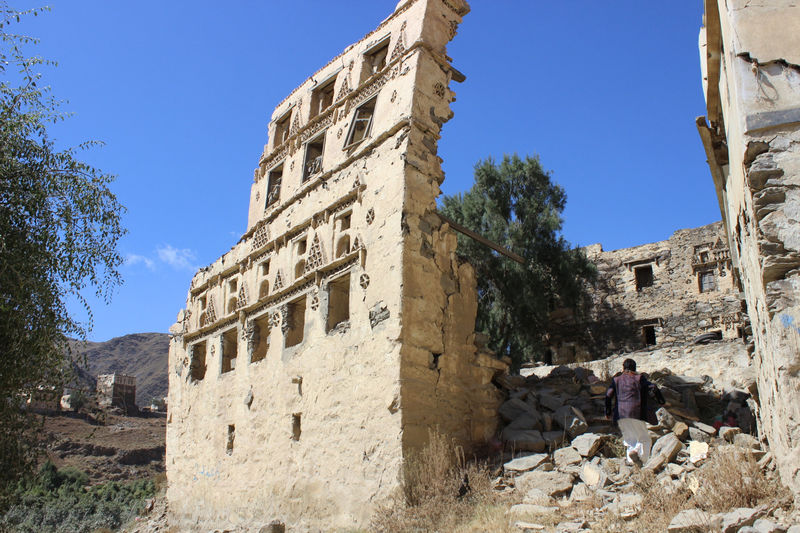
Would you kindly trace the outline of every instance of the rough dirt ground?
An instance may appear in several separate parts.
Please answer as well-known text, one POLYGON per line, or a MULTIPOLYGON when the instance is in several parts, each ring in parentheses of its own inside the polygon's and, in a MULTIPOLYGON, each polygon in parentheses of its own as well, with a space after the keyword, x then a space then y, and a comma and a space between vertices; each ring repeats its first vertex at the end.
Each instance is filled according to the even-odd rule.
POLYGON ((47 456, 60 468, 70 466, 83 470, 88 474, 92 483, 101 483, 107 481, 122 481, 152 477, 164 472, 165 431, 166 421, 165 417, 131 417, 102 412, 86 419, 70 416, 45 416, 42 434, 47 443, 47 456))

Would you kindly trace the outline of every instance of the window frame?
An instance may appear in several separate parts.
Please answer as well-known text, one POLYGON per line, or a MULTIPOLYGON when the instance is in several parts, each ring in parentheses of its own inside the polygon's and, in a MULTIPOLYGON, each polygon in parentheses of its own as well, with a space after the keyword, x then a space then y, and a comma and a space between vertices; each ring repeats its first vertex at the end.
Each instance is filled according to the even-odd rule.
POLYGON ((353 118, 350 125, 343 149, 348 149, 358 145, 370 136, 375 114, 375 112, 377 101, 377 95, 376 95, 360 105, 355 109, 353 118), (353 140, 356 128, 356 124, 365 120, 367 121, 363 136, 357 140, 353 140), (371 105, 371 113, 368 119, 359 118, 359 112, 371 105))

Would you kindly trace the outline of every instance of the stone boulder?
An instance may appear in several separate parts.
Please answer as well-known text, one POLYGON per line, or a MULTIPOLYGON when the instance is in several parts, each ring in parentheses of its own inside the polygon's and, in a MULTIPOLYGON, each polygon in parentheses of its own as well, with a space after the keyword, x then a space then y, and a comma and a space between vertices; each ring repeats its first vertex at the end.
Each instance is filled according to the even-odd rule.
POLYGON ((501 417, 507 422, 512 422, 523 415, 528 414, 536 417, 537 414, 530 405, 523 400, 518 398, 513 398, 503 403, 498 410, 501 417))
POLYGON ((555 424, 565 430, 572 439, 584 433, 588 430, 588 425, 582 413, 577 408, 570 406, 563 406, 554 413, 553 417, 555 424))
POLYGON ((504 464, 504 470, 507 472, 523 472, 532 470, 538 467, 549 459, 548 454, 534 454, 516 458, 504 464))
POLYGON ((608 436, 591 433, 585 433, 578 436, 572 441, 571 445, 581 456, 589 458, 593 457, 598 451, 603 444, 607 437, 608 436))
POLYGON ((502 439, 515 450, 520 451, 543 452, 546 447, 546 441, 542 438, 542 434, 536 430, 520 430, 507 427, 502 432, 502 439))
POLYGON ((560 448, 553 452, 553 460, 558 467, 562 467, 575 464, 579 464, 582 460, 581 454, 570 445, 569 447, 560 448))
POLYGON ((567 494, 572 490, 574 479, 572 474, 555 471, 547 472, 534 470, 518 476, 515 480, 517 490, 525 493, 532 489, 539 489, 552 498, 556 498, 567 494))
POLYGON ((672 462, 677 456, 683 446, 677 436, 673 433, 667 433, 656 441, 651 450, 651 456, 662 455, 666 458, 667 462, 672 462))
POLYGON ((721 521, 713 515, 698 509, 689 509, 680 512, 674 516, 667 529, 668 533, 695 533, 699 531, 712 531, 718 528, 721 521))

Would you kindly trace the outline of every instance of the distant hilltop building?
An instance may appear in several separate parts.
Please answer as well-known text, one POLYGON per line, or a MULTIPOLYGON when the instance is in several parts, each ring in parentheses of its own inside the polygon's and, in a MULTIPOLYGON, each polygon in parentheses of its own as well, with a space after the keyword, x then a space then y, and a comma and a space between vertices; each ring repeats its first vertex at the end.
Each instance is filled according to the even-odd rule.
POLYGON ((400 490, 404 464, 412 451, 424 446, 433 427, 467 448, 484 443, 495 434, 500 393, 490 380, 508 365, 475 345, 476 280, 473 268, 456 258, 456 233, 437 215, 436 202, 444 178, 436 148, 443 124, 453 117, 451 82, 465 79, 451 64, 446 48, 468 8, 463 0, 405 0, 377 28, 313 74, 276 107, 269 125, 269 141, 260 157, 251 188, 247 231, 230 251, 194 276, 186 303, 171 331, 167 440, 168 498, 172 524, 182 530, 227 528, 254 531, 274 520, 283 521, 292 531, 364 528, 376 506, 400 490))
POLYGON ((136 377, 116 373, 114 374, 106 374, 97 376, 97 396, 98 404, 102 407, 117 407, 124 410, 127 413, 136 411, 136 377))
POLYGON ((585 248, 586 256, 597 266, 597 281, 590 289, 591 301, 578 325, 571 309, 560 309, 551 314, 548 363, 558 364, 592 360, 620 352, 688 344, 700 340, 746 338, 749 330, 738 280, 733 268, 723 225, 719 222, 697 228, 678 230, 667 240, 606 252, 599 243, 585 248))

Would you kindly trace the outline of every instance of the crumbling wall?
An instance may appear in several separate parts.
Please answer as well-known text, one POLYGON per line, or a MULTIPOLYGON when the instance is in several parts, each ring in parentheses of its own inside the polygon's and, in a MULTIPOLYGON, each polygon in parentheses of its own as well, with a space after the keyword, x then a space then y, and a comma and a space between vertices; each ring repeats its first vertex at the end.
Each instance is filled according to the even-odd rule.
POLYGON ((470 445, 495 433, 498 398, 490 379, 507 365, 475 347, 473 333, 476 310, 474 271, 455 259, 456 237, 434 212, 442 175, 435 147, 441 126, 451 115, 449 81, 464 78, 451 67, 444 50, 468 8, 461 0, 411 0, 401 3, 381 25, 313 75, 276 107, 251 189, 247 231, 233 249, 194 276, 186 305, 172 329, 167 450, 168 497, 173 524, 186 530, 215 529, 255 530, 278 519, 295 531, 364 527, 376 505, 399 489, 407 452, 424 443, 429 426, 470 445))
POLYGON ((578 318, 568 309, 559 310, 551 315, 550 346, 553 364, 595 359, 617 352, 688 344, 701 335, 713 333, 724 339, 743 337, 745 328, 738 287, 734 274, 722 222, 696 228, 678 230, 667 240, 624 249, 605 252, 599 244, 585 248, 588 258, 597 266, 597 281, 587 288, 591 300, 578 318))
POLYGON ((761 430, 777 457, 783 480, 800 494, 800 376, 800 223, 800 69, 800 6, 787 0, 757 1, 733 0, 723 1, 705 0, 705 24, 699 35, 708 117, 698 119, 698 125, 707 153, 731 247, 732 256, 742 280, 755 340, 761 430))

